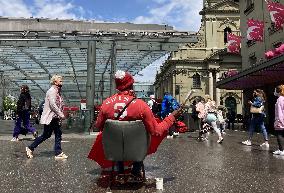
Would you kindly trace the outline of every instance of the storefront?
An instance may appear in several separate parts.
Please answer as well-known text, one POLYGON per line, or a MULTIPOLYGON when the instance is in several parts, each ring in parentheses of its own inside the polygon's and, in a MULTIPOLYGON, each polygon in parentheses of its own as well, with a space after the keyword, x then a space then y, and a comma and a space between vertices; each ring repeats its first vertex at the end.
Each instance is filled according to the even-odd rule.
POLYGON ((273 131, 274 111, 274 106, 277 98, 273 94, 275 86, 280 84, 284 84, 284 53, 283 55, 278 56, 252 67, 242 71, 235 75, 231 77, 218 81, 216 86, 221 89, 236 90, 243 90, 244 95, 244 102, 243 113, 244 117, 249 117, 249 107, 247 101, 252 98, 252 91, 257 88, 263 89, 267 96, 265 107, 267 116, 267 125, 269 131, 273 131))

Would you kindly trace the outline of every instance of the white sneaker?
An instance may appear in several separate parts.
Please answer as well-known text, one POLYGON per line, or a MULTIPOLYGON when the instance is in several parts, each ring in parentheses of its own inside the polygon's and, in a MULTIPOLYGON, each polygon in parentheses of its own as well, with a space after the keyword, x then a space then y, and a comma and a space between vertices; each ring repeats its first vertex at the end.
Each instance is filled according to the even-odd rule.
POLYGON ((10 140, 13 142, 18 142, 19 140, 19 138, 18 137, 14 137, 10 140))
POLYGON ((33 158, 33 151, 31 150, 27 147, 26 148, 26 154, 28 158, 33 158))
POLYGON ((279 149, 275 151, 272 153, 275 155, 284 155, 284 151, 280 151, 279 149))
POLYGON ((69 157, 62 152, 61 154, 55 156, 55 159, 67 159, 69 157))
POLYGON ((251 144, 252 146, 251 141, 247 140, 245 141, 243 141, 242 144, 249 146, 251 146, 251 144))
POLYGON ((173 135, 175 136, 179 136, 179 132, 174 132, 173 135))
POLYGON ((217 143, 220 143, 218 144, 222 143, 224 139, 222 137, 218 139, 217 143))
POLYGON ((263 143, 259 146, 262 147, 269 148, 269 144, 267 143, 263 143))
POLYGON ((173 139, 173 135, 169 135, 168 134, 167 139, 173 139))

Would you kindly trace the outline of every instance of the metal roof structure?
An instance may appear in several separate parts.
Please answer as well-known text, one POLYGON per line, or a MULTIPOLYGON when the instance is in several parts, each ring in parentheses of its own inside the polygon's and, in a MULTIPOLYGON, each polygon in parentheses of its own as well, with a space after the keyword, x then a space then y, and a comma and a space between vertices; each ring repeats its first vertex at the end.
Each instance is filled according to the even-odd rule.
MULTIPOLYGON (((41 28, 37 31, 36 27, 31 28, 30 24, 26 23, 26 28, 20 27, 14 23, 8 26, 15 25, 15 29, 6 29, 1 23, 0 17, 0 73, 3 75, 5 82, 4 86, 6 91, 14 94, 19 94, 19 86, 26 83, 30 88, 31 95, 39 101, 43 100, 46 92, 50 86, 49 81, 50 77, 55 74, 62 75, 64 80, 63 91, 64 98, 68 104, 79 104, 80 100, 86 98, 86 86, 88 70, 87 66, 88 60, 88 48, 89 42, 95 42, 95 74, 94 78, 95 82, 95 101, 100 102, 111 94, 113 87, 110 77, 113 76, 114 70, 122 70, 127 71, 134 75, 153 62, 168 53, 177 50, 181 44, 190 43, 196 43, 198 40, 196 35, 188 32, 178 32, 169 27, 154 25, 153 30, 148 25, 145 29, 137 24, 127 24, 130 29, 114 29, 112 24, 101 24, 103 30, 91 30, 85 29, 81 31, 61 29, 53 30, 49 31, 49 26, 47 25, 45 30, 41 28)), ((74 29, 81 23, 76 21, 74 29)), ((50 22, 50 20, 46 20, 44 24, 50 22)), ((120 26, 116 22, 115 26, 120 26)))

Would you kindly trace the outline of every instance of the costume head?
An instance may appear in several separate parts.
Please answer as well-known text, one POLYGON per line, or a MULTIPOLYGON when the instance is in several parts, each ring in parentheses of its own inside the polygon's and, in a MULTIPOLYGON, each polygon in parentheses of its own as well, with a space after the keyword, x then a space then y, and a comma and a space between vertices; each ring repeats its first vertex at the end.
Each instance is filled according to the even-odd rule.
POLYGON ((115 73, 115 77, 116 89, 120 91, 131 90, 133 89, 134 80, 131 74, 130 73, 119 70, 115 73))

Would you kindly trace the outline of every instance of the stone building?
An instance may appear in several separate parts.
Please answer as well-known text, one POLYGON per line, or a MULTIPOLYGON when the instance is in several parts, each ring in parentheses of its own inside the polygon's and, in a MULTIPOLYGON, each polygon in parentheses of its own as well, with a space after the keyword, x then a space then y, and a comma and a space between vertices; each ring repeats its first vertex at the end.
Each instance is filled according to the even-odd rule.
MULTIPOLYGON (((274 112, 274 105, 276 101, 276 98, 273 94, 275 86, 284 83, 284 57, 283 53, 269 59, 265 58, 265 52, 276 49, 275 48, 284 43, 284 33, 283 28, 278 30, 275 27, 271 19, 267 8, 267 4, 265 0, 242 0, 240 3, 240 16, 242 40, 241 44, 242 70, 238 75, 222 80, 217 83, 217 87, 224 89, 238 89, 243 90, 244 104, 247 104, 247 101, 252 98, 252 93, 254 89, 259 88, 264 90, 267 96, 267 101, 265 106, 268 123, 268 129, 272 131, 273 130, 274 112), (247 41, 247 20, 252 18, 255 20, 264 21, 264 36, 263 41, 247 41)), ((245 105, 243 114, 249 115, 249 106, 245 105)), ((272 1, 284 5, 284 0, 272 1)))
POLYGON ((240 21, 239 2, 231 0, 203 0, 203 9, 199 12, 202 17, 201 22, 201 26, 197 34, 199 36, 199 40, 197 44, 188 44, 182 47, 177 52, 172 52, 168 59, 161 67, 161 72, 156 77, 155 85, 156 95, 162 99, 164 92, 170 92, 178 101, 182 102, 189 90, 193 89, 197 90, 195 97, 199 96, 204 97, 205 94, 209 94, 214 99, 218 105, 223 105, 228 107, 240 115, 242 112, 242 91, 220 89, 216 88, 216 83, 218 80, 223 78, 223 74, 229 70, 233 69, 238 71, 241 70, 241 55, 228 53, 226 49, 227 37, 228 32, 236 35, 240 35, 240 21))

